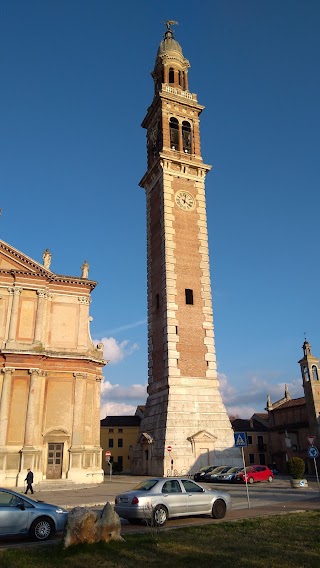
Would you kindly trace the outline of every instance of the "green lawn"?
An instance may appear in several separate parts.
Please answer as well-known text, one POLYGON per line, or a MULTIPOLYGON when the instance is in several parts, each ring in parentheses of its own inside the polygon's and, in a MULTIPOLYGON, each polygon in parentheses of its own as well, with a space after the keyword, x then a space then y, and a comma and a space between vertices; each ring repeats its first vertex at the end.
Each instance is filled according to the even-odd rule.
POLYGON ((148 567, 175 568, 320 568, 320 512, 312 512, 299 513, 233 522, 217 523, 185 529, 165 530, 154 533, 126 535, 125 542, 113 542, 106 544, 77 546, 64 550, 61 543, 48 546, 13 549, 0 552, 0 568, 144 568, 148 567))

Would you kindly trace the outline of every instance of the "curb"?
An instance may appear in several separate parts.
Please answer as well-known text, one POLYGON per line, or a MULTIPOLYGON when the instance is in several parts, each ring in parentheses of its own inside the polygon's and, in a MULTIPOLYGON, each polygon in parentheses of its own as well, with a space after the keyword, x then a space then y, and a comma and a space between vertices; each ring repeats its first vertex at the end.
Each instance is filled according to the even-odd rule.
POLYGON ((85 507, 89 508, 96 507, 102 507, 102 508, 108 503, 110 503, 113 507, 115 504, 115 502, 113 501, 103 501, 105 502, 101 502, 97 503, 98 502, 92 503, 78 504, 73 506, 69 504, 67 505, 64 504, 59 506, 68 510, 70 510, 77 507, 85 507))

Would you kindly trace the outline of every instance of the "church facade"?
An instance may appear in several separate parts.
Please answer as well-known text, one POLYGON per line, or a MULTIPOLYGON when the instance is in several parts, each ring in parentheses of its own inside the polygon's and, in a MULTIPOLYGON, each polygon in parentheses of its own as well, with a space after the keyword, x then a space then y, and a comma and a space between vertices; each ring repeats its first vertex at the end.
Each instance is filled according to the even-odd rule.
POLYGON ((84 261, 81 277, 74 277, 55 274, 50 268, 51 254, 47 249, 43 256, 43 266, 3 241, 0 242, 0 485, 4 487, 23 486, 28 467, 34 472, 35 483, 50 479, 62 479, 90 483, 103 481, 103 470, 101 466, 100 427, 100 386, 104 363, 102 345, 94 346, 90 337, 89 318, 90 295, 97 283, 88 279, 88 264, 84 261))
POLYGON ((140 183, 146 194, 147 216, 148 330, 148 396, 139 434, 139 441, 133 453, 131 468, 134 473, 149 475, 161 475, 182 474, 210 463, 240 465, 240 452, 234 446, 233 431, 220 394, 216 363, 209 260, 205 189, 205 178, 211 167, 204 163, 201 155, 199 121, 204 107, 198 103, 196 94, 189 91, 188 78, 189 61, 183 55, 181 46, 174 38, 172 28, 173 22, 167 22, 167 30, 159 47, 152 76, 154 81, 154 97, 142 125, 147 130, 147 171, 140 183))

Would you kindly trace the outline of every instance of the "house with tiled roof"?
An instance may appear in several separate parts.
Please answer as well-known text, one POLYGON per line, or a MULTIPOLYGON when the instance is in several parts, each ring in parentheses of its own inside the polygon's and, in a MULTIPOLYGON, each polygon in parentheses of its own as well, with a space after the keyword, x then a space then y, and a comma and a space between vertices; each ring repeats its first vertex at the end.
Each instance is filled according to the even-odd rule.
POLYGON ((244 449, 245 465, 261 464, 262 465, 269 465, 270 460, 269 437, 269 430, 267 420, 266 421, 267 415, 261 415, 255 414, 249 419, 236 418, 231 422, 234 432, 245 432, 246 435, 247 445, 244 449))

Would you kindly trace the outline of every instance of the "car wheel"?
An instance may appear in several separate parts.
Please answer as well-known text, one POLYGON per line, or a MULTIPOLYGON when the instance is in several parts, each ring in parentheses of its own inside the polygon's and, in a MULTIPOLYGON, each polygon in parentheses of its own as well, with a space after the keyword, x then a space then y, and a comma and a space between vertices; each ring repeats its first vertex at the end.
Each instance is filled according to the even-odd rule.
POLYGON ((252 484, 254 483, 254 480, 251 476, 249 479, 249 483, 252 484))
POLYGON ((37 540, 46 540, 53 534, 54 530, 54 525, 52 520, 46 517, 41 517, 43 518, 39 518, 33 522, 30 528, 30 532, 31 536, 37 540))
POLYGON ((226 503, 221 499, 219 499, 215 501, 212 508, 212 514, 213 518, 220 519, 224 518, 224 517, 226 513, 226 503))
POLYGON ((268 477, 268 481, 271 482, 273 481, 273 477, 271 475, 268 477))
POLYGON ((127 519, 129 523, 133 525, 137 525, 141 524, 141 519, 137 518, 129 518, 127 519))
POLYGON ((159 505, 155 507, 153 515, 153 521, 155 526, 164 526, 167 520, 168 516, 168 512, 166 508, 162 505, 159 505))

